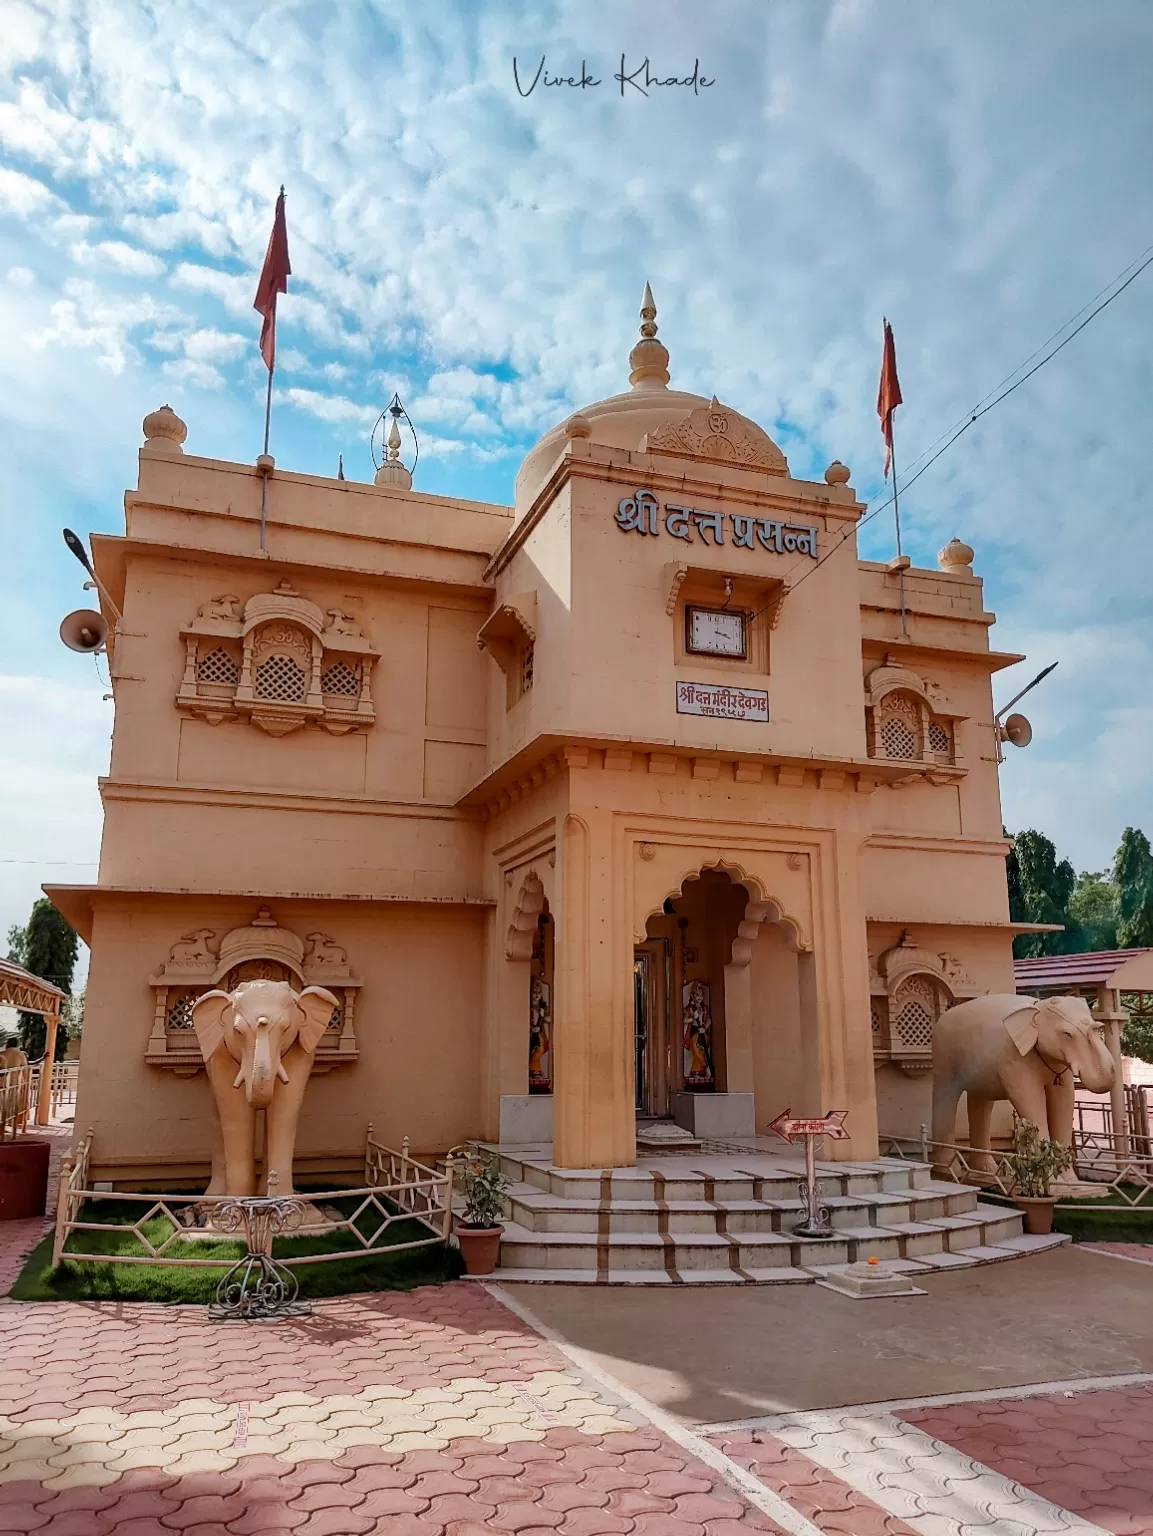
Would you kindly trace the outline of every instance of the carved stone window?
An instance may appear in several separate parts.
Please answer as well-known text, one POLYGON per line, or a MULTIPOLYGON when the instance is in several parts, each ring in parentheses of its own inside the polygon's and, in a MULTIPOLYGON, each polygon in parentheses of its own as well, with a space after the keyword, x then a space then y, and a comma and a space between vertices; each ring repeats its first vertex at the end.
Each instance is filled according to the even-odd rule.
POLYGON ((193 1029, 192 1009, 200 993, 195 990, 182 990, 170 993, 167 1004, 166 1028, 171 1031, 181 1031, 193 1029))
POLYGON ((337 735, 370 727, 375 718, 369 687, 372 664, 376 657, 355 617, 336 609, 327 612, 298 594, 286 581, 270 593, 259 593, 245 601, 227 594, 201 605, 195 620, 182 631, 186 649, 185 673, 177 698, 177 705, 213 725, 244 716, 270 734, 280 736, 302 727, 319 726, 337 735))
POLYGON ((911 696, 903 693, 892 693, 884 699, 879 736, 881 751, 879 755, 896 760, 915 761, 922 758, 921 740, 922 727, 920 702, 911 696))
POLYGON ((914 976, 901 984, 893 1000, 893 1028, 901 1045, 914 1049, 932 1049, 932 1026, 941 1011, 936 988, 926 977, 914 976))
POLYGON ((865 703, 870 755, 893 761, 926 764, 930 782, 953 782, 955 776, 940 771, 957 766, 955 722, 964 718, 951 708, 939 685, 890 660, 870 672, 866 680, 865 703))
POLYGON ((924 1071, 932 1066, 933 1026, 942 1013, 956 1002, 976 995, 974 986, 957 959, 947 952, 934 952, 917 944, 906 929, 897 943, 879 955, 871 976, 870 1019, 875 1062, 890 1062, 909 1075, 924 1071))
POLYGON ((520 694, 522 695, 532 688, 534 676, 534 644, 530 642, 523 647, 520 659, 520 694))

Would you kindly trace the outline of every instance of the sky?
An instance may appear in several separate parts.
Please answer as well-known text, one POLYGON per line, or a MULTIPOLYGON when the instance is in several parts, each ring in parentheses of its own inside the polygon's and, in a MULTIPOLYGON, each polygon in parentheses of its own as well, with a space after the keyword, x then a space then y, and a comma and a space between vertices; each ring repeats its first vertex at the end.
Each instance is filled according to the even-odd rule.
MULTIPOLYGON (((264 378, 252 301, 279 185, 286 185, 292 278, 280 308, 272 449, 285 468, 371 480, 368 433, 396 389, 421 434, 417 489, 507 503, 526 448, 573 408, 624 388, 644 281, 652 281, 675 387, 717 396, 767 427, 799 476, 818 477, 834 456, 849 464, 862 498, 883 501, 883 451, 875 410, 883 315, 893 322, 904 401, 895 421, 901 473, 1153 245, 1153 7, 1145 0, 1004 5, 1003 0, 601 0, 402 6, 371 0, 145 4, 132 0, 3 0, 0 57, 0 931, 25 919, 41 883, 94 880, 112 713, 100 661, 64 650, 56 631, 65 612, 91 602, 59 530, 119 532, 145 413, 168 401, 188 424, 188 452, 250 462, 261 449, 264 378)), ((906 550, 923 566, 953 534, 973 544, 998 647, 1029 658, 994 681, 999 704, 1051 660, 1060 666, 1028 701, 1035 741, 1004 765, 1005 823, 1044 830, 1081 870, 1107 867, 1124 825, 1153 830, 1150 559, 1153 267, 1039 372, 972 428, 910 488, 901 505, 906 550)), ((862 556, 889 558, 893 529, 886 513, 861 531, 862 556)))

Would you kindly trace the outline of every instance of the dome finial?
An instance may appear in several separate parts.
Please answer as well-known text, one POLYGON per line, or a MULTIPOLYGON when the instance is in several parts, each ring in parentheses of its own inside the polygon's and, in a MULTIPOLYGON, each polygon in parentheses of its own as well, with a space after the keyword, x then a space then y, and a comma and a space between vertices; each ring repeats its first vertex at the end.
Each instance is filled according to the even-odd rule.
POLYGON ((641 321, 640 330, 641 339, 630 352, 630 383, 634 389, 667 387, 670 376, 668 370, 669 352, 657 338, 656 307, 650 284, 646 281, 640 312, 641 321))

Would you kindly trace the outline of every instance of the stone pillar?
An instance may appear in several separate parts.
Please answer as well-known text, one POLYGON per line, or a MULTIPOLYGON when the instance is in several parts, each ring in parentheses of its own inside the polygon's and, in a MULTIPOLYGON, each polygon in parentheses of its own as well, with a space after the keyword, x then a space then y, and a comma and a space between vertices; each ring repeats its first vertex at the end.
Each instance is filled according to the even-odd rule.
POLYGON ((1130 1144, 1121 1047, 1121 1033, 1128 1016, 1121 1008, 1119 991, 1100 986, 1098 997, 1098 1016, 1104 1024, 1105 1041, 1114 1061, 1115 1071, 1114 1082, 1110 1091, 1113 1151, 1119 1157, 1127 1157, 1130 1152, 1130 1144))
POLYGON ((59 1014, 45 1014, 46 1040, 45 1056, 41 1071, 36 1118, 37 1125, 48 1125, 50 1116, 52 1075, 55 1062, 56 1043, 59 1020, 59 1014))
POLYGON ((565 816, 559 854, 560 896, 555 935, 554 1078, 554 1161, 559 1167, 602 1168, 633 1165, 636 1157, 633 1046, 632 945, 629 921, 612 883, 609 812, 565 816))
POLYGON ((752 1007, 751 966, 747 963, 729 963, 724 969, 725 1049, 726 1091, 730 1093, 753 1093, 754 1087, 752 1036, 752 1007))

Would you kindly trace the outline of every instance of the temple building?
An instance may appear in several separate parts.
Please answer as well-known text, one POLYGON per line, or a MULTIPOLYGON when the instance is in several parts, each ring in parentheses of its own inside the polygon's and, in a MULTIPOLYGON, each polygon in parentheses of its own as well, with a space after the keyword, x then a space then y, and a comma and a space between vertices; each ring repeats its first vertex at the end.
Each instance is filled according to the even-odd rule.
POLYGON ((114 1184, 203 1177, 213 1151, 213 1104, 190 1012, 200 993, 260 976, 327 987, 338 1000, 316 1052, 296 1145, 302 1173, 338 1175, 362 1159, 366 1127, 427 1154, 479 1137, 511 1147, 549 1144, 560 1169, 626 1168, 672 1124, 711 1140, 763 1134, 778 1115, 846 1110, 847 1140, 829 1145, 829 1157, 876 1159, 879 1130, 914 1134, 928 1116, 933 1020, 956 999, 1015 990, 990 675, 1022 658, 994 651, 971 549, 954 539, 933 571, 860 560, 854 531, 865 510, 838 461, 816 482, 797 479, 768 433, 725 403, 673 389, 648 292, 626 391, 587 406, 549 431, 523 460, 512 508, 421 493, 393 450, 372 485, 190 455, 185 424, 166 406, 145 418, 137 487, 125 495, 125 534, 92 538, 95 569, 108 595, 115 720, 98 882, 50 888, 51 898, 92 948, 76 1126, 94 1129, 91 1176, 114 1184))

